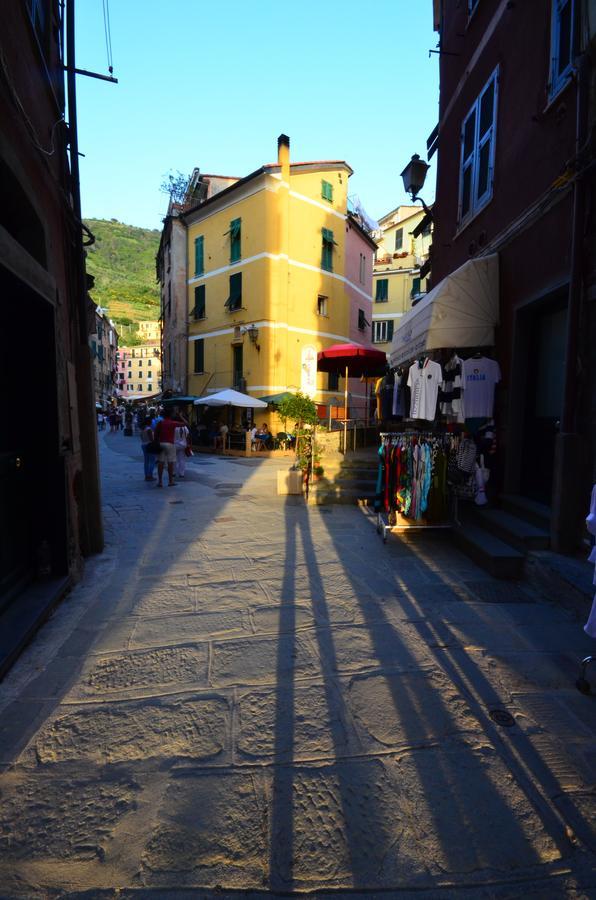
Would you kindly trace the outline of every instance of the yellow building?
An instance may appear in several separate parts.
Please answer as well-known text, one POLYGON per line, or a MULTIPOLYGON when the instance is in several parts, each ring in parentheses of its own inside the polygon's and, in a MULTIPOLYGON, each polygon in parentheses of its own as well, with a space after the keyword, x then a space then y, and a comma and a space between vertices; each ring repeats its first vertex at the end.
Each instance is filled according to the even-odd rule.
POLYGON ((389 351, 394 330, 401 316, 409 310, 418 297, 426 291, 426 278, 429 268, 429 249, 432 242, 432 222, 423 209, 417 206, 400 206, 381 218, 379 222, 379 231, 375 233, 378 245, 373 272, 373 341, 381 350, 389 351))
POLYGON ((153 321, 142 321, 138 323, 138 337, 145 343, 150 344, 155 343, 159 344, 160 340, 160 325, 158 320, 153 321))
POLYGON ((161 362, 159 346, 154 342, 153 344, 134 347, 121 346, 116 353, 117 371, 117 383, 118 395, 123 399, 139 399, 159 393, 161 386, 161 362))
MULTIPOLYGON (((371 343, 372 261, 376 244, 347 209, 348 180, 353 171, 345 161, 290 163, 289 138, 282 134, 278 141, 278 163, 264 166, 181 215, 187 227, 189 336, 188 391, 196 396, 231 386, 259 397, 299 389, 321 404, 338 393, 337 378, 316 372, 316 352, 338 342, 371 343)), ((357 382, 351 385, 355 407, 364 388, 357 382)))

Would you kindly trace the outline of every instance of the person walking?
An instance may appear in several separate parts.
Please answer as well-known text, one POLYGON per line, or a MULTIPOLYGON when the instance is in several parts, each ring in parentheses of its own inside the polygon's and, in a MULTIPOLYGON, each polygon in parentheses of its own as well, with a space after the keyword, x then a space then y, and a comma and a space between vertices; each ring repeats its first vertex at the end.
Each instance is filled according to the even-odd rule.
POLYGON ((185 476, 186 461, 189 447, 189 430, 185 425, 177 427, 175 431, 176 463, 176 476, 183 479, 185 476))
POLYGON ((175 436, 176 428, 186 426, 185 422, 171 418, 169 411, 165 410, 163 419, 157 423, 154 432, 154 439, 160 443, 161 447, 161 451, 157 457, 158 481, 158 487, 163 487, 163 475, 164 469, 167 465, 168 477, 168 487, 175 486, 174 473, 174 469, 176 462, 176 455, 175 436))
POLYGON ((154 471, 157 457, 155 453, 150 452, 148 448, 153 439, 153 431, 151 427, 151 420, 148 416, 143 422, 141 428, 141 442, 144 458, 144 465, 145 481, 151 481, 155 480, 154 471))

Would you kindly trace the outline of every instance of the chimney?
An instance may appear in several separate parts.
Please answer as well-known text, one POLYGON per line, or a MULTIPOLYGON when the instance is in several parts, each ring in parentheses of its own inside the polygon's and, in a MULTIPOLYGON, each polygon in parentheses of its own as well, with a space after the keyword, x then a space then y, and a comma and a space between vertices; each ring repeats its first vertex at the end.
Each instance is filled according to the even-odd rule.
POLYGON ((281 167, 282 181, 289 183, 290 169, 290 139, 286 134, 281 134, 278 138, 278 163, 281 167))

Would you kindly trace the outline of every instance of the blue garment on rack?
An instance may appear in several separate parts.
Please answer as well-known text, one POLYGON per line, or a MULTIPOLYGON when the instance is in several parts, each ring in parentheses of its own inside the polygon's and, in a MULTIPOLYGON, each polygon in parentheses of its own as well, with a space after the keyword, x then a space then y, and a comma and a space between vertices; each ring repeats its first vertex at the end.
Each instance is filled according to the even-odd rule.
POLYGON ((422 486, 420 508, 422 513, 426 512, 428 505, 428 497, 432 481, 432 454, 430 444, 423 444, 424 454, 424 472, 422 486))

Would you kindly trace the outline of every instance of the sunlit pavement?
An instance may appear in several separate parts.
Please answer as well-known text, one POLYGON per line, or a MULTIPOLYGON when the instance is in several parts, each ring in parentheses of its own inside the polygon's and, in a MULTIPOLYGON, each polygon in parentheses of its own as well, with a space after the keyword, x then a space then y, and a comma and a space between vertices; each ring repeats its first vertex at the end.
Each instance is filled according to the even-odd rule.
POLYGON ((445 535, 406 544, 392 537, 385 547, 361 511, 353 507, 307 508, 296 498, 276 497, 276 471, 288 462, 195 457, 182 484, 161 490, 143 481, 139 441, 118 435, 101 435, 107 552, 88 564, 85 577, 0 686, 0 897, 200 897, 353 890, 366 897, 383 888, 389 896, 450 897, 497 898, 595 897, 596 698, 583 696, 574 687, 579 660, 593 648, 574 615, 524 585, 495 582, 451 547, 445 535), (512 718, 501 725, 489 715, 497 709, 512 718))

